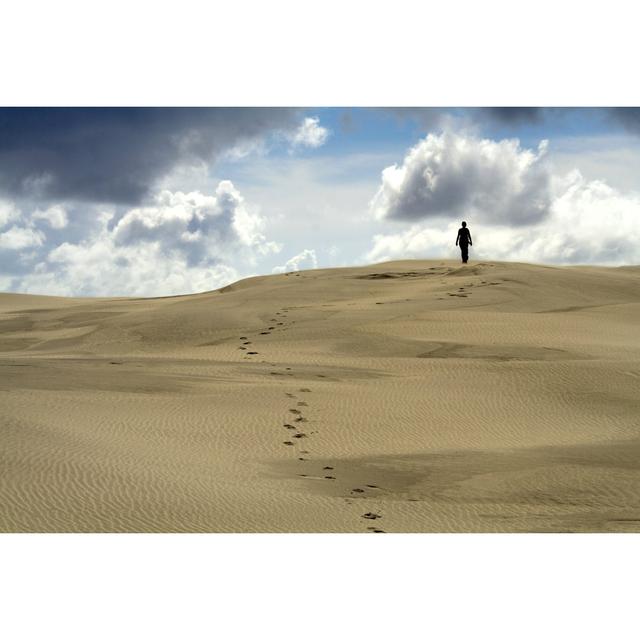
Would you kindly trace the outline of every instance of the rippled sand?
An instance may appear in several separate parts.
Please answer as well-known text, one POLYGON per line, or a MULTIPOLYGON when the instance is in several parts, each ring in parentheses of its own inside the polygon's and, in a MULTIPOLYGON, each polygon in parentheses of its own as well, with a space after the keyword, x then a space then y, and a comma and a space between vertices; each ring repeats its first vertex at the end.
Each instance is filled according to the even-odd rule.
POLYGON ((176 531, 265 532, 640 531, 640 268, 564 268, 497 262, 464 265, 446 261, 403 261, 356 268, 321 270, 248 279, 208 294, 154 299, 71 299, 0 293, 0 531, 176 531))

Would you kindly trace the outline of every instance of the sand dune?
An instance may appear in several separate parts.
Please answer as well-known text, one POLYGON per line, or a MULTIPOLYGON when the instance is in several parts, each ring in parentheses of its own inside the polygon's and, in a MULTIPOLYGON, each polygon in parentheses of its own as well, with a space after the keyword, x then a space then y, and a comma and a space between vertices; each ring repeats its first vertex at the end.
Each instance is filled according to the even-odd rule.
POLYGON ((462 265, 446 261, 401 261, 356 268, 317 270, 247 279, 215 291, 196 295, 149 299, 72 299, 0 293, 0 531, 414 532, 491 531, 640 531, 640 268, 559 267, 493 262, 462 265))

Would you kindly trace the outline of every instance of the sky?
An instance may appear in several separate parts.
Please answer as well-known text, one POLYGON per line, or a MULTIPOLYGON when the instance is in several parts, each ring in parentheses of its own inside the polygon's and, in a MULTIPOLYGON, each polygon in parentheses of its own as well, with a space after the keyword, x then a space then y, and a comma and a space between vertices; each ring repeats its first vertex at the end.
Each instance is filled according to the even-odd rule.
POLYGON ((640 110, 607 108, 304 108, 0 108, 0 291, 69 296, 163 296, 211 290, 248 276, 316 268, 358 265, 405 258, 458 259, 455 237, 462 220, 467 222, 474 240, 470 260, 508 260, 562 265, 587 264, 615 266, 640 262, 640 110))

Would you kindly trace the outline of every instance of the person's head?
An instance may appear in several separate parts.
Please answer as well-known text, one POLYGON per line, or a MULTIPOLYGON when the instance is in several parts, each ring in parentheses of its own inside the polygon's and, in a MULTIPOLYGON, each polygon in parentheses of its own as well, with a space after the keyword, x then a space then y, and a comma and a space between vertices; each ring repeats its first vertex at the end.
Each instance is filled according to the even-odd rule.
POLYGON ((466 227, 467 224, 466 221, 462 221, 462 227, 466 227))

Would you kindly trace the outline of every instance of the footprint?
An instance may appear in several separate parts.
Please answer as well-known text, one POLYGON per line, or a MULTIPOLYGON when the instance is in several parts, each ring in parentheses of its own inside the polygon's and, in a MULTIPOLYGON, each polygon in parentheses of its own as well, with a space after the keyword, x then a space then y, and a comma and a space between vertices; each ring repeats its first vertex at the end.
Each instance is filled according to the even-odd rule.
POLYGON ((242 340, 247 340, 247 337, 245 336, 243 336, 238 339, 242 340))
POLYGON ((335 480, 336 478, 332 476, 324 476, 324 479, 335 480))
POLYGON ((335 468, 331 466, 325 466, 324 465, 323 470, 332 470, 335 468))
POLYGON ((258 355, 258 352, 252 351, 246 353, 249 355, 258 355))
POLYGON ((300 388, 299 391, 302 392, 311 392, 311 390, 307 388, 300 388))
POLYGON ((308 459, 303 457, 299 457, 298 460, 301 461, 307 461, 308 459))
POLYGON ((290 412, 294 414, 301 414, 301 411, 297 409, 289 409, 290 412))
POLYGON ((272 326, 267 328, 270 330, 276 329, 274 328, 276 327, 272 326))
POLYGON ((294 422, 307 422, 307 419, 302 416, 299 416, 294 419, 294 422))
POLYGON ((240 350, 246 350, 246 347, 241 346, 237 348, 240 350))
POLYGON ((268 335, 271 333, 267 331, 264 332, 261 332, 260 335, 268 335))
POLYGON ((293 446, 294 443, 290 441, 283 441, 283 444, 289 446, 293 446))
POLYGON ((307 403, 303 401, 299 401, 298 403, 297 401, 297 406, 308 406, 308 404, 307 403))
POLYGON ((297 438, 302 438, 307 437, 307 434, 303 433, 297 433, 292 437, 297 438))
POLYGON ((352 488, 352 492, 360 493, 364 493, 364 489, 358 488, 354 488, 353 490, 352 488))
POLYGON ((371 512, 368 512, 360 516, 366 519, 377 519, 383 517, 379 514, 371 512))
POLYGON ((365 487, 372 488, 380 488, 376 485, 370 484, 368 484, 364 486, 367 486, 365 487))
POLYGON ((290 398, 294 398, 295 400, 296 396, 293 395, 293 394, 285 392, 285 395, 290 398))
POLYGON ((309 454, 309 451, 303 450, 301 450, 300 453, 305 455, 309 454))
POLYGON ((288 424, 284 424, 283 426, 288 429, 291 430, 295 430, 296 428, 295 426, 288 424))

